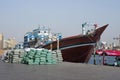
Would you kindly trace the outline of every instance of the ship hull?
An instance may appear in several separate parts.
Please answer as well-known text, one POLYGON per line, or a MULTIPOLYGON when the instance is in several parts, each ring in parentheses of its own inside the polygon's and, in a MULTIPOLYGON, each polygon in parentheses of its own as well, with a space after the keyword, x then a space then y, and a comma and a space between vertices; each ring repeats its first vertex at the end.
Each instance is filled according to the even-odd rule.
POLYGON ((85 46, 83 46, 72 48, 67 49, 63 50, 62 51, 63 55, 62 53, 63 59, 64 61, 73 62, 77 62, 75 63, 79 62, 83 63, 87 63, 93 51, 94 47, 95 46, 89 45, 85 46), (68 53, 69 53, 69 54, 68 55, 68 53))
POLYGON ((41 48, 44 48, 54 50, 60 49, 62 53, 63 61, 72 62, 77 62, 86 63, 88 62, 90 58, 92 53, 93 53, 94 48, 98 40, 99 42, 101 35, 108 25, 106 25, 97 29, 93 32, 89 34, 85 35, 78 35, 65 38, 62 39, 58 41, 55 41, 46 45, 41 48))

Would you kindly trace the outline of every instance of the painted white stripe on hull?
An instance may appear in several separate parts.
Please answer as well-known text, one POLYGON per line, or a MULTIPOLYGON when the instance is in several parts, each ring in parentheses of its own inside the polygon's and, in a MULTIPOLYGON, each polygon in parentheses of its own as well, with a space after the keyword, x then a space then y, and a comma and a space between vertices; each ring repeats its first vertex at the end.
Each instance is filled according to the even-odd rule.
POLYGON ((91 46, 95 46, 95 43, 87 43, 89 44, 84 44, 74 45, 66 47, 60 48, 60 50, 62 50, 72 48, 84 46, 89 46, 89 45, 91 46))

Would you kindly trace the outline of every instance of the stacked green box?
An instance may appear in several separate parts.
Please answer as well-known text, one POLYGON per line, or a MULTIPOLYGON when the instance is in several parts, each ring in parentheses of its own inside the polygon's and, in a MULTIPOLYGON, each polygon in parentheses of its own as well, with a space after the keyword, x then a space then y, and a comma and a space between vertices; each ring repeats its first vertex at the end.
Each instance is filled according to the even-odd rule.
POLYGON ((39 65, 48 64, 56 64, 61 61, 62 61, 62 57, 61 53, 58 54, 56 50, 56 52, 54 51, 50 51, 46 49, 32 49, 26 53, 25 51, 24 56, 25 57, 23 57, 21 62, 25 64, 41 64, 39 65))
POLYGON ((34 63, 35 64, 39 64, 40 62, 40 58, 35 58, 34 63))
POLYGON ((22 59, 24 56, 25 51, 22 49, 21 49, 19 53, 20 53, 19 55, 19 59, 20 57, 22 59))
POLYGON ((13 55, 12 59, 13 57, 12 62, 13 63, 19 63, 19 51, 21 50, 18 49, 16 49, 12 51, 13 53, 12 57, 13 55))
POLYGON ((27 62, 27 64, 34 64, 34 63, 33 59, 29 59, 27 62))
POLYGON ((28 56, 28 54, 29 53, 25 52, 24 56, 21 61, 21 63, 26 64, 28 64, 28 60, 30 60, 28 56))
POLYGON ((47 52, 46 60, 46 64, 52 64, 52 53, 50 51, 48 54, 47 52))
POLYGON ((32 49, 28 52, 26 52, 21 62, 21 63, 28 64, 34 64, 34 55, 36 52, 32 49))
POLYGON ((62 54, 60 50, 57 50, 56 53, 57 53, 57 57, 58 63, 61 63, 63 61, 62 54))
POLYGON ((57 64, 58 63, 57 58, 57 54, 53 52, 52 55, 52 64, 57 64))
POLYGON ((34 62, 35 64, 39 64, 40 62, 40 53, 36 52, 36 54, 34 56, 34 62))
POLYGON ((24 50, 22 49, 13 49, 15 50, 11 50, 9 54, 9 61, 7 62, 14 63, 20 63, 22 59, 24 52, 24 50))
POLYGON ((40 64, 46 64, 46 58, 44 57, 40 57, 40 64))
POLYGON ((47 51, 44 49, 43 49, 40 56, 40 64, 46 64, 46 57, 47 51))
POLYGON ((9 58, 9 62, 14 63, 20 63, 20 62, 24 64, 41 64, 39 65, 44 64, 57 64, 62 62, 63 61, 61 51, 60 50, 54 51, 49 50, 45 49, 32 49, 34 48, 31 49, 28 51, 23 50, 25 49, 17 49, 10 51, 9 58))

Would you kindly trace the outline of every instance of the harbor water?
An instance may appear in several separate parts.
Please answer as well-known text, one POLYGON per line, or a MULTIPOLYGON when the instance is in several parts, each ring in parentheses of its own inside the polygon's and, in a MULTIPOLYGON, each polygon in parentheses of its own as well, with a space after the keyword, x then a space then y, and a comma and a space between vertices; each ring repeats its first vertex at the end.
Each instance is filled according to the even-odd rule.
POLYGON ((114 65, 115 61, 115 58, 117 57, 113 56, 106 56, 94 55, 96 56, 92 55, 88 63, 90 64, 103 65, 112 65, 110 66, 114 65))

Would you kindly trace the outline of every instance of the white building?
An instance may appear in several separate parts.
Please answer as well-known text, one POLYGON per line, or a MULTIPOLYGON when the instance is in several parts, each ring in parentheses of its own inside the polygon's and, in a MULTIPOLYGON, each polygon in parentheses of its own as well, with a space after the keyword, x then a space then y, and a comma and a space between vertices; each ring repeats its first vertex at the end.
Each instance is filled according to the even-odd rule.
POLYGON ((9 38, 8 40, 4 40, 3 43, 3 48, 6 49, 14 48, 17 43, 17 41, 13 38, 9 38))

